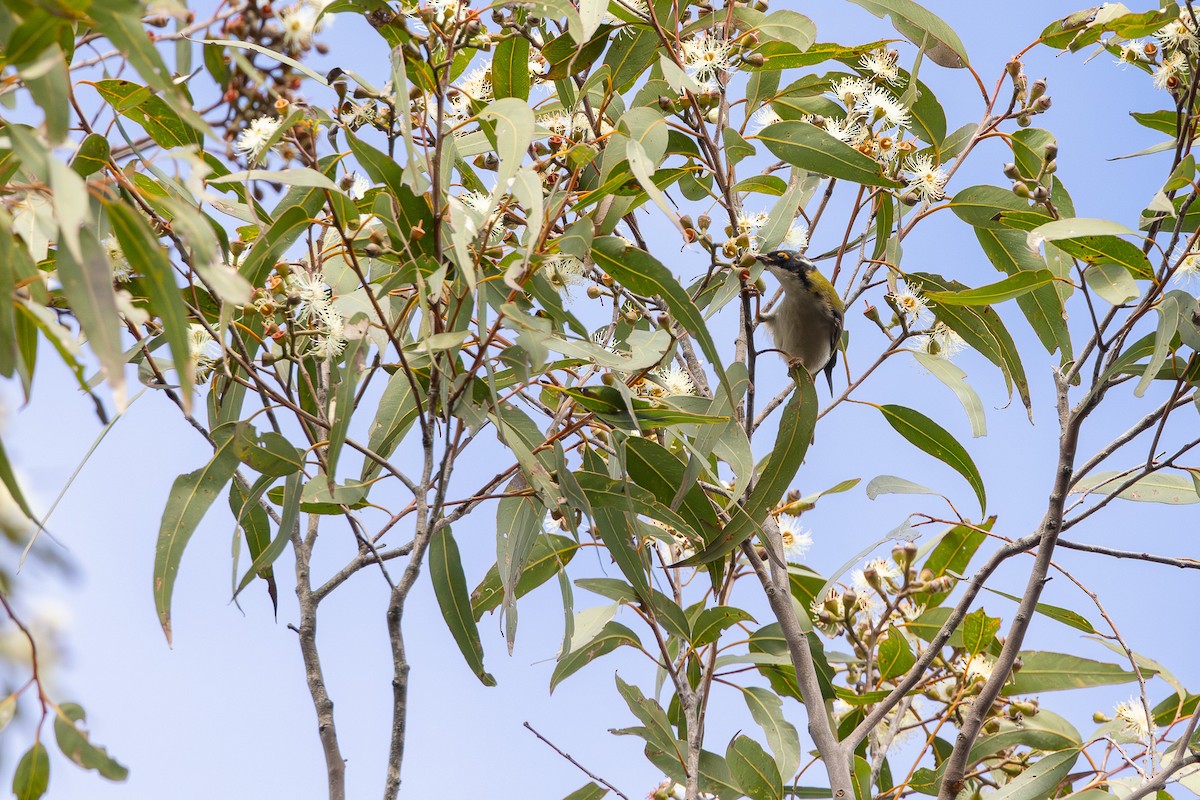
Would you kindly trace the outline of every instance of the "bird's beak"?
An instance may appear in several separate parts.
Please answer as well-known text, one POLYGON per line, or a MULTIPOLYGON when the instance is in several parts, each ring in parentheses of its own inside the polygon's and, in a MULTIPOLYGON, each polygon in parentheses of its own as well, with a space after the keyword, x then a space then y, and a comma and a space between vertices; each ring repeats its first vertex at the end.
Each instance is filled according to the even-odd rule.
POLYGON ((773 260, 769 255, 760 253, 755 256, 756 260, 765 265, 769 265, 775 262, 773 260))

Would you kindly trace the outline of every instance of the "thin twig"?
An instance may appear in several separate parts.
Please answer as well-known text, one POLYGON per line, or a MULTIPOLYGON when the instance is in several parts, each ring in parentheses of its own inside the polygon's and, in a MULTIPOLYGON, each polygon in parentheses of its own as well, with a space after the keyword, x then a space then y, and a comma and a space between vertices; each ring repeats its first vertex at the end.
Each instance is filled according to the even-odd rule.
POLYGON ((558 747, 535 729, 526 721, 522 725, 540 740, 573 765, 588 776, 593 780, 598 782, 607 788, 623 800, 630 800, 627 796, 612 784, 603 778, 592 772, 581 764, 570 755, 558 747))

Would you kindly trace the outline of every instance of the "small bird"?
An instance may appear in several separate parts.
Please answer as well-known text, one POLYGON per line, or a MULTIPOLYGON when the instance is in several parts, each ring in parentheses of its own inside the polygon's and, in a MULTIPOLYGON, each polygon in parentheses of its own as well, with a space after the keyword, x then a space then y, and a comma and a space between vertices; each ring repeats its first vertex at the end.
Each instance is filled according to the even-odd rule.
POLYGON ((843 327, 844 304, 829 280, 820 273, 813 262, 795 252, 778 250, 760 254, 756 256, 780 282, 784 291, 782 301, 762 320, 767 324, 777 348, 791 361, 800 361, 812 376, 824 370, 832 394, 832 377, 843 327))

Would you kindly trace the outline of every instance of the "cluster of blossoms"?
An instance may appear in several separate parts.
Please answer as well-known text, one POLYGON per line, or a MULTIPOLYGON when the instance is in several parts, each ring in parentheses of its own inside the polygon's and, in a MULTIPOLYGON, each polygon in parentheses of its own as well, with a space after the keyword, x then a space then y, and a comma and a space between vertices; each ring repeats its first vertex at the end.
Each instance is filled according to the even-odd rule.
POLYGON ((651 371, 648 376, 640 380, 633 388, 638 396, 653 399, 675 396, 690 396, 695 394, 694 382, 688 372, 677 364, 657 368, 651 371))
POLYGON ((342 353, 346 345, 344 317, 332 306, 332 292, 320 270, 307 270, 302 267, 291 271, 286 280, 287 298, 293 320, 299 329, 294 332, 305 335, 307 342, 306 354, 322 359, 334 358, 342 353))
POLYGON ((1141 50, 1142 57, 1138 60, 1154 63, 1156 55, 1161 57, 1153 68, 1153 83, 1156 88, 1176 92, 1190 77, 1194 59, 1200 52, 1200 25, 1191 10, 1184 8, 1177 19, 1169 23, 1154 34, 1159 43, 1157 47, 1151 42, 1130 42, 1125 46, 1132 51, 1141 50))

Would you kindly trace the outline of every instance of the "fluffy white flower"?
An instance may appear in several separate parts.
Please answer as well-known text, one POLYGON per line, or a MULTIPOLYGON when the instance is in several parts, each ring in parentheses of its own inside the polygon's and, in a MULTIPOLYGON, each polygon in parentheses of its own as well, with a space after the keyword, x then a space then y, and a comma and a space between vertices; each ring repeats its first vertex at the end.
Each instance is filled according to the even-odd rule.
POLYGON ((922 154, 911 156, 905 160, 904 168, 909 175, 906 191, 915 193, 923 202, 931 202, 942 199, 944 195, 944 187, 947 180, 947 176, 940 166, 935 166, 930 156, 922 154))
POLYGON ((811 533, 803 528, 795 517, 787 515, 781 515, 776 519, 780 531, 784 553, 784 559, 790 563, 799 562, 813 545, 813 539, 811 533))
POLYGON ((249 126, 239 134, 235 144, 235 149, 246 157, 252 165, 260 162, 266 154, 270 140, 274 137, 281 123, 279 117, 261 116, 251 122, 249 126))
POLYGON ((449 110, 451 117, 460 121, 469 118, 472 114, 472 100, 485 104, 491 101, 494 97, 489 67, 481 66, 467 73, 455 88, 459 90, 450 97, 449 110))
POLYGON ((1147 743, 1151 740, 1155 732, 1155 727, 1152 720, 1148 718, 1145 708, 1140 699, 1130 698, 1130 700, 1117 704, 1115 711, 1115 720, 1120 723, 1123 731, 1142 742, 1147 743))
POLYGON ((733 45, 726 39, 713 35, 707 31, 702 31, 681 43, 681 54, 686 71, 694 78, 700 81, 714 80, 721 74, 734 68, 733 45))
POLYGON ((1153 76, 1153 85, 1160 90, 1172 89, 1178 86, 1188 71, 1188 62, 1186 54, 1182 49, 1165 56, 1160 64, 1155 70, 1153 76))
POLYGON ((925 300, 920 292, 910 288, 895 291, 891 296, 896 305, 905 316, 910 324, 914 322, 922 322, 930 319, 932 315, 925 300))
POLYGON ((848 110, 854 108, 866 94, 876 87, 868 80, 857 77, 847 77, 832 83, 832 95, 848 110))
POLYGON ((194 323, 189 325, 188 334, 189 355, 193 372, 194 381, 198 384, 205 382, 211 374, 212 370, 220 356, 221 350, 220 346, 204 326, 194 323))
POLYGON ((788 231, 784 238, 784 243, 786 247, 799 251, 803 251, 808 248, 809 240, 808 228, 803 224, 798 219, 788 231))
POLYGON ((652 373, 662 388, 664 394, 669 396, 690 395, 695 394, 695 387, 689 374, 677 364, 672 363, 669 367, 662 367, 655 369, 652 373))
POLYGON ((282 26, 282 34, 284 47, 294 52, 298 52, 308 49, 312 44, 313 36, 317 29, 317 25, 320 9, 307 2, 301 2, 282 9, 279 13, 279 21, 282 26))
POLYGON ((855 106, 855 110, 864 115, 869 122, 878 122, 885 128, 902 128, 908 126, 910 119, 910 110, 883 87, 875 87, 863 94, 855 106))
POLYGON ((917 346, 920 351, 949 360, 967 347, 966 343, 960 335, 939 320, 931 328, 920 335, 917 341, 917 346))
POLYGON ((351 172, 343 180, 346 187, 346 191, 350 198, 354 200, 362 199, 371 187, 371 182, 364 176, 356 172, 351 172))
POLYGON ((768 126, 782 121, 782 119, 772 106, 768 105, 763 106, 754 113, 751 118, 751 123, 754 128, 754 133, 758 133, 768 126))
MULTIPOLYGON (((476 212, 481 215, 486 212, 489 204, 489 197, 483 193, 469 190, 451 198, 455 202, 476 212)), ((483 222, 483 226, 489 228, 488 237, 488 244, 496 244, 500 242, 505 232, 504 224, 494 210, 491 217, 483 222)), ((468 218, 467 223, 473 234, 477 231, 474 228, 474 220, 468 218)))
POLYGON ((345 350, 346 340, 344 333, 344 318, 330 307, 326 307, 318 319, 322 325, 320 332, 313 337, 310 349, 310 353, 318 359, 330 359, 335 358, 345 350))
POLYGON ((293 308, 293 318, 299 323, 316 328, 330 308, 333 290, 326 284, 324 274, 318 270, 311 273, 301 269, 296 269, 288 277, 288 287, 298 295, 300 302, 293 308))
POLYGON ((571 286, 578 284, 583 278, 585 266, 581 260, 573 255, 563 254, 557 254, 545 260, 542 265, 543 274, 555 290, 561 292, 567 292, 571 286))
POLYGON ((823 125, 823 130, 838 140, 848 144, 853 144, 859 141, 863 134, 863 128, 848 117, 841 119, 826 118, 823 125))
POLYGON ((859 65, 862 70, 871 73, 876 79, 894 86, 903 86, 904 79, 899 73, 897 63, 898 53, 890 52, 885 49, 878 49, 862 55, 859 61, 859 65))
POLYGON ((100 241, 112 268, 112 277, 115 283, 124 283, 130 281, 133 275, 133 270, 115 234, 110 233, 100 241))

